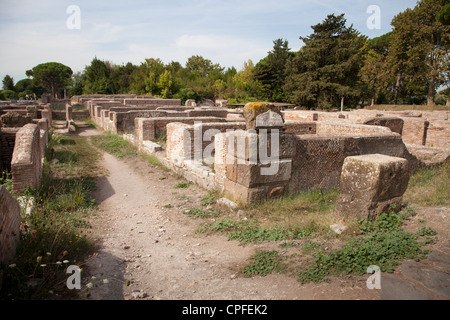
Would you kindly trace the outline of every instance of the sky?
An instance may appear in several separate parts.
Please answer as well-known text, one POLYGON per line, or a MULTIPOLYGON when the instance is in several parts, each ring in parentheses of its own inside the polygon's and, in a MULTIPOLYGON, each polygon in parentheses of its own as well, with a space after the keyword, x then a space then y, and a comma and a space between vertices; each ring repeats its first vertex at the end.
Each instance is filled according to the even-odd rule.
POLYGON ((297 51, 303 44, 299 38, 312 34, 311 26, 322 22, 328 15, 345 13, 347 23, 369 38, 380 36, 392 30, 391 21, 395 15, 416 5, 416 0, 265 0, 120 0, 97 1, 93 0, 0 0, 0 79, 9 74, 16 82, 27 77, 24 72, 43 62, 59 62, 68 66, 75 72, 81 71, 96 57, 101 60, 107 60, 119 65, 131 62, 139 66, 147 58, 159 58, 165 63, 177 61, 184 65, 188 58, 194 55, 200 55, 226 68, 233 66, 239 71, 245 61, 252 60, 255 64, 273 48, 273 40, 280 38, 288 40, 290 49, 297 51), (380 12, 369 10, 375 5, 380 12), (379 21, 379 26, 373 23, 379 21))

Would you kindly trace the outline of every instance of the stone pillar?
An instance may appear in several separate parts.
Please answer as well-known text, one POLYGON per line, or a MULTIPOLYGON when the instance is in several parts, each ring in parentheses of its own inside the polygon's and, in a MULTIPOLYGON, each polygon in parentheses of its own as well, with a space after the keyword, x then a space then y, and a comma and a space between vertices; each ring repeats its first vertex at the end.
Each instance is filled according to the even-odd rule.
POLYGON ((341 194, 336 206, 337 210, 350 216, 355 218, 372 220, 383 213, 387 213, 391 210, 391 206, 395 205, 396 211, 399 211, 402 203, 402 197, 408 186, 409 178, 409 173, 408 162, 406 159, 377 154, 347 157, 344 162, 341 174, 340 187, 341 194))
POLYGON ((19 193, 28 187, 35 189, 39 188, 42 176, 42 157, 40 145, 40 130, 38 125, 34 124, 27 124, 18 131, 16 135, 15 145, 11 165, 13 190, 14 195, 19 193))
POLYGON ((246 203, 261 202, 287 194, 292 171, 292 159, 295 153, 294 135, 283 133, 284 122, 281 112, 274 105, 263 103, 252 103, 245 106, 244 111, 247 131, 236 131, 226 133, 223 139, 218 139, 216 147, 222 144, 222 151, 226 150, 225 157, 222 152, 220 158, 226 158, 225 175, 221 172, 216 172, 223 181, 223 188, 226 196, 237 202, 246 203))

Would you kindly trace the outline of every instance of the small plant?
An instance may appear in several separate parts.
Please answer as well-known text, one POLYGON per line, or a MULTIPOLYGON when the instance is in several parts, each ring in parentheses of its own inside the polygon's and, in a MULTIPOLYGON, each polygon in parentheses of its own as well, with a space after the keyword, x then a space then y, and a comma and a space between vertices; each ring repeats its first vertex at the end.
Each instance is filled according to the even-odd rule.
POLYGON ((12 180, 11 173, 5 171, 1 173, 0 180, 0 185, 3 185, 11 194, 12 190, 12 180))
POLYGON ((196 219, 198 218, 203 219, 210 217, 217 217, 220 213, 220 212, 212 210, 213 209, 205 210, 198 208, 191 208, 183 211, 184 214, 196 219))
POLYGON ((187 188, 194 183, 190 181, 183 181, 178 183, 173 187, 177 189, 183 188, 187 188))
POLYGON ((283 261, 283 257, 278 251, 275 250, 271 251, 262 251, 252 256, 250 259, 253 262, 242 270, 242 274, 248 277, 254 276, 256 275, 265 276, 274 272, 282 272, 286 270, 286 265, 283 261))
POLYGON ((281 248, 296 247, 298 244, 294 242, 284 242, 280 244, 279 247, 281 248))
POLYGON ((215 203, 216 195, 216 193, 210 191, 206 196, 201 199, 201 205, 203 206, 207 206, 211 205, 215 203))

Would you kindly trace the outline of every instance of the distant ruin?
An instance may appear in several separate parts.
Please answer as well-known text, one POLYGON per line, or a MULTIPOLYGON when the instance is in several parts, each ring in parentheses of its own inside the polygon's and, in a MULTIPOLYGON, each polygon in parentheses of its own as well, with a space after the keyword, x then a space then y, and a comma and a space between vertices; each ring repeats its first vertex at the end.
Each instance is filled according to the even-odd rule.
MULTIPOLYGON (((246 124, 242 108, 230 109, 224 100, 214 105, 199 107, 190 100, 184 106, 177 100, 122 95, 110 96, 74 97, 71 103, 82 103, 89 109, 92 120, 106 131, 119 134, 137 146, 139 150, 157 156, 164 165, 206 188, 222 192, 232 200, 243 203, 266 200, 285 194, 293 194, 315 188, 327 189, 339 187, 342 168, 346 157, 370 154, 378 154, 406 159, 411 173, 420 168, 444 162, 450 155, 450 125, 447 112, 385 111, 356 110, 345 112, 325 112, 294 110, 282 110, 283 125, 280 131, 280 173, 269 177, 262 177, 257 174, 260 165, 237 164, 237 159, 226 159, 230 141, 247 143, 244 155, 253 147, 249 141, 258 141, 258 136, 246 124)), ((273 104, 279 108, 283 106, 273 104)))

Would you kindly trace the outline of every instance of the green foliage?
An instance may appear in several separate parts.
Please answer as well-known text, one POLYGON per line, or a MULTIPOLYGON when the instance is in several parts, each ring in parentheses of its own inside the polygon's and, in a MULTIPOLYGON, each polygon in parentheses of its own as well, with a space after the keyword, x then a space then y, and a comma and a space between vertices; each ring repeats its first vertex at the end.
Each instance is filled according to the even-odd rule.
POLYGON ((256 275, 265 276, 274 272, 282 272, 286 270, 286 265, 283 261, 283 257, 280 253, 275 250, 271 251, 262 251, 253 255, 250 259, 253 262, 242 270, 242 274, 249 277, 256 275))
POLYGON ((204 219, 210 217, 216 217, 221 213, 212 209, 205 210, 200 208, 191 208, 183 211, 183 215, 184 214, 193 218, 198 219, 204 219))
POLYGON ((111 64, 102 61, 95 57, 91 62, 91 64, 85 68, 83 80, 83 92, 86 94, 109 94, 114 93, 112 79, 111 80, 112 69, 111 64))
POLYGON ((288 40, 278 39, 273 42, 274 44, 273 50, 269 52, 268 56, 259 61, 255 66, 252 77, 261 83, 264 93, 264 98, 269 101, 276 102, 281 102, 285 101, 283 86, 285 82, 285 72, 287 64, 292 56, 288 47, 288 40))
POLYGON ((228 235, 228 240, 237 240, 242 244, 266 241, 273 241, 301 239, 313 236, 316 229, 314 225, 310 225, 305 227, 292 227, 276 226, 270 229, 259 227, 254 220, 234 220, 227 218, 222 218, 215 223, 211 228, 214 231, 226 232, 228 235))
POLYGON ((187 188, 194 183, 191 181, 182 181, 178 183, 173 187, 177 189, 182 188, 187 188))
POLYGON ((8 100, 17 99, 18 97, 17 93, 11 90, 1 90, 0 93, 1 100, 8 100))
POLYGON ((346 28, 346 20, 343 14, 336 16, 332 13, 323 22, 311 27, 315 32, 307 37, 300 37, 305 44, 287 67, 287 77, 284 89, 290 102, 310 108, 332 109, 340 107, 342 97, 345 97, 347 106, 355 106, 361 95, 361 90, 358 86, 359 78, 359 71, 362 65, 366 40, 362 35, 351 26, 346 28))
POLYGON ((327 251, 319 250, 314 253, 314 258, 310 266, 299 273, 299 280, 302 284, 310 282, 318 282, 327 281, 328 276, 343 274, 355 274, 362 275, 366 273, 369 266, 376 265, 384 272, 393 272, 393 268, 400 263, 401 260, 410 259, 420 260, 425 259, 429 251, 421 248, 425 245, 433 242, 432 236, 436 234, 431 228, 423 227, 415 233, 403 231, 402 226, 407 218, 415 213, 409 208, 399 214, 391 213, 382 215, 373 222, 360 222, 360 231, 362 236, 348 239, 342 248, 331 251, 327 251))
POLYGON ((12 190, 12 180, 11 173, 5 171, 1 173, 0 180, 0 185, 1 185, 8 190, 11 194, 12 190))
POLYGON ((14 91, 15 89, 14 84, 14 80, 11 76, 7 75, 6 75, 2 81, 3 89, 4 90, 10 90, 14 91))
POLYGON ((201 199, 201 205, 204 206, 208 206, 214 204, 216 200, 217 195, 216 192, 213 192, 212 191, 208 192, 208 195, 207 195, 201 199))

